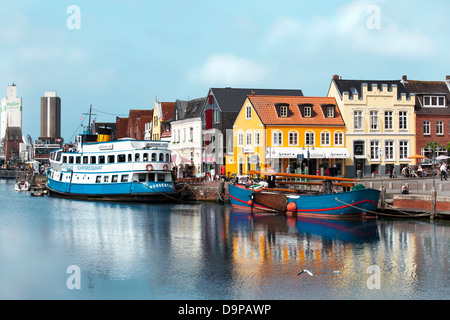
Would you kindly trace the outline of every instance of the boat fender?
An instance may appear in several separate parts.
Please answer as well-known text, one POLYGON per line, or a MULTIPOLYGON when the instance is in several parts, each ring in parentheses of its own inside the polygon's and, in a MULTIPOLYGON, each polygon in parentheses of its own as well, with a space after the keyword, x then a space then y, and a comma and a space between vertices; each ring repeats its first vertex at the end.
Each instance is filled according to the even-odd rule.
POLYGON ((153 169, 153 168, 152 164, 148 164, 146 167, 147 172, 148 171, 152 171, 153 169))
POLYGON ((297 211, 297 208, 295 202, 290 202, 287 206, 287 211, 289 212, 293 212, 297 211))
POLYGON ((166 171, 168 170, 168 166, 166 163, 163 167, 163 170, 166 171))
POLYGON ((250 206, 253 206, 253 200, 250 200, 246 203, 250 206))

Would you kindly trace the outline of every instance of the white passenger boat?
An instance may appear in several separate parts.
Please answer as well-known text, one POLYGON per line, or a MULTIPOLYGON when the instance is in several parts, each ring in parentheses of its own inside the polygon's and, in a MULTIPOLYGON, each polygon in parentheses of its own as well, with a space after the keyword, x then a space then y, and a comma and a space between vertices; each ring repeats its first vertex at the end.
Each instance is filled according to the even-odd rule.
POLYGON ((122 139, 115 141, 102 141, 105 139, 96 139, 92 142, 94 135, 79 135, 75 144, 53 152, 50 160, 51 166, 47 173, 47 187, 51 196, 86 200, 148 202, 174 201, 178 199, 171 173, 171 156, 167 142, 159 141, 140 141, 132 139, 122 139))

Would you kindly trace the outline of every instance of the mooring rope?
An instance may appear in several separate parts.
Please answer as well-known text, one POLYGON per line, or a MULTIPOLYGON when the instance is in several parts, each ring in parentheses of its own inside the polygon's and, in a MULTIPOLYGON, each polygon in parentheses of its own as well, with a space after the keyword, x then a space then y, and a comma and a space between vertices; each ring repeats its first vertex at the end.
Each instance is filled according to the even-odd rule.
MULTIPOLYGON (((376 212, 358 207, 354 205, 346 203, 340 200, 336 197, 335 200, 344 204, 360 210, 378 215, 397 217, 399 216, 397 215, 393 215, 384 213, 376 212)), ((431 213, 419 214, 412 214, 405 212, 393 207, 390 207, 394 210, 396 210, 404 214, 409 217, 413 218, 414 217, 427 217, 431 216, 431 213)))

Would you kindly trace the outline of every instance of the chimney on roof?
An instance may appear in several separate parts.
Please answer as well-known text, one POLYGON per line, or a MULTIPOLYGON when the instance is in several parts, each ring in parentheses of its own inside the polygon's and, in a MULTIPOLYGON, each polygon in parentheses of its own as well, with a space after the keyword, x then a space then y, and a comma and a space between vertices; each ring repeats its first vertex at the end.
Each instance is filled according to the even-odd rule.
POLYGON ((447 75, 446 78, 447 81, 450 81, 450 75, 447 75))
POLYGON ((407 76, 405 75, 403 75, 401 83, 402 81, 403 85, 404 83, 408 83, 407 76))
POLYGON ((338 80, 340 78, 339 75, 333 75, 333 79, 338 80))

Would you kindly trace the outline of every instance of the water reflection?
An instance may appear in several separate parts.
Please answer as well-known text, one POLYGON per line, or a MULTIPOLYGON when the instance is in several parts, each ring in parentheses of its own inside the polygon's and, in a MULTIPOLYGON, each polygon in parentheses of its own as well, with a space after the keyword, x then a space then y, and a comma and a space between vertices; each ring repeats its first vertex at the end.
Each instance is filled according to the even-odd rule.
POLYGON ((0 211, 0 298, 6 299, 262 299, 449 299, 450 224, 424 221, 370 220, 351 221, 306 219, 236 211, 227 205, 205 204, 136 205, 128 204, 86 202, 51 198, 34 198, 14 192, 13 185, 0 184, 0 198, 6 210, 0 211), (78 265, 82 272, 82 290, 67 290, 67 269, 71 265, 78 265), (381 290, 369 290, 367 286, 368 266, 377 265, 381 271, 381 290), (312 270, 315 276, 296 275, 303 269, 312 270))

